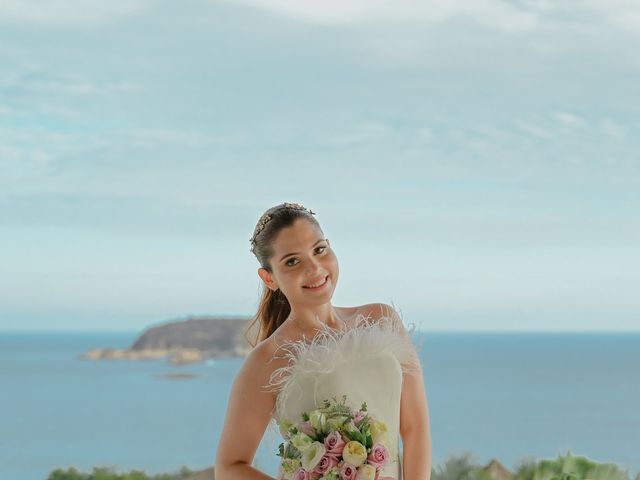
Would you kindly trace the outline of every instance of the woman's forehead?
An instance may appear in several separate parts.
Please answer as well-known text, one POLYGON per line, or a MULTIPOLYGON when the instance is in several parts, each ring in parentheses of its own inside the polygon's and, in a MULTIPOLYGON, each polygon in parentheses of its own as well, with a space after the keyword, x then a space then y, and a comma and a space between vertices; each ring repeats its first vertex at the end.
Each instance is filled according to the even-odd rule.
POLYGON ((274 244, 275 250, 289 250, 293 248, 309 246, 316 242, 323 237, 322 233, 318 227, 310 222, 305 220, 297 221, 291 226, 281 230, 275 239, 274 244))

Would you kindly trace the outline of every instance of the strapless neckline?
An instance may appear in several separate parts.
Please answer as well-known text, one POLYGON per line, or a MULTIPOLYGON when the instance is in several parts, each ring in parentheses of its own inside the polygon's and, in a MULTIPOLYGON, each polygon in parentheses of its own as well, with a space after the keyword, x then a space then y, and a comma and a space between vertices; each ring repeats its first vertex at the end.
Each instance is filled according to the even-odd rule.
MULTIPOLYGON (((372 318, 370 314, 366 316, 360 312, 353 318, 343 324, 349 324, 350 325, 343 328, 333 328, 324 323, 311 335, 302 334, 301 338, 286 339, 280 342, 274 337, 275 352, 284 346, 300 343, 302 342, 309 346, 316 343, 319 336, 324 335, 328 335, 333 338, 341 336, 351 330, 362 326, 363 325, 370 325, 376 322, 376 320, 372 318), (306 341, 309 336, 312 340, 306 341)), ((380 320, 384 320, 383 316, 380 320)))
POLYGON ((399 368, 404 372, 416 372, 420 369, 418 356, 411 356, 415 346, 409 337, 400 334, 399 326, 393 317, 383 315, 376 319, 359 313, 355 318, 351 327, 340 329, 334 329, 325 324, 313 335, 310 341, 303 339, 289 339, 277 342, 274 351, 274 358, 285 359, 286 364, 273 370, 264 389, 276 393, 276 405, 272 416, 279 421, 280 407, 284 400, 282 394, 291 383, 295 384, 296 378, 313 371, 329 372, 350 359, 367 354, 380 354, 388 351, 393 353, 399 368), (280 356, 279 351, 285 352, 280 356))

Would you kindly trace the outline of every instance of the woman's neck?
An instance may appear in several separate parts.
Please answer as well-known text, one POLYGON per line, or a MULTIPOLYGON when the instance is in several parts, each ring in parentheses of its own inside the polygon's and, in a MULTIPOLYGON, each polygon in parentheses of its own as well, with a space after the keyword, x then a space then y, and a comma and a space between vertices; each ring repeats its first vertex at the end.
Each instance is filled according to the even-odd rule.
POLYGON ((327 304, 326 307, 319 309, 315 309, 312 311, 300 311, 292 310, 287 319, 293 325, 298 329, 303 332, 311 331, 319 329, 326 325, 327 326, 334 329, 341 329, 344 325, 343 319, 337 311, 337 309, 330 304, 327 304))

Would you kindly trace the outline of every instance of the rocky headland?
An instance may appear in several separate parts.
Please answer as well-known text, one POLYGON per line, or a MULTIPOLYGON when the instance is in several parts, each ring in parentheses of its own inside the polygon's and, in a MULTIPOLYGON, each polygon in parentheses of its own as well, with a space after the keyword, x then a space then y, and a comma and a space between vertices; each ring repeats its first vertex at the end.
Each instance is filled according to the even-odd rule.
POLYGON ((112 348, 104 348, 94 349, 80 355, 80 359, 89 360, 109 359, 114 360, 148 360, 165 359, 174 364, 184 364, 201 362, 211 358, 232 357, 242 357, 247 355, 251 348, 244 335, 245 330, 251 321, 251 317, 222 317, 208 316, 198 317, 190 316, 185 319, 173 320, 147 328, 133 343, 130 347, 124 349, 112 348))

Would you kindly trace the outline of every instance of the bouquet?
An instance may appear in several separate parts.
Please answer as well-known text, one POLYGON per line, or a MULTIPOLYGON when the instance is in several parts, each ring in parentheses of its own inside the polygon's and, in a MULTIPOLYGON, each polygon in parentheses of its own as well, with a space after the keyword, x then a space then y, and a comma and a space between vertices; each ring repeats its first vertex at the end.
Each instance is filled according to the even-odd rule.
POLYGON ((395 480, 391 477, 380 477, 380 470, 390 462, 391 457, 388 444, 386 424, 368 412, 365 401, 359 410, 352 411, 346 403, 346 394, 339 403, 337 399, 323 401, 323 407, 307 412, 302 412, 302 420, 294 424, 284 419, 279 422, 280 431, 285 441, 279 445, 280 464, 283 472, 282 480, 395 480))

